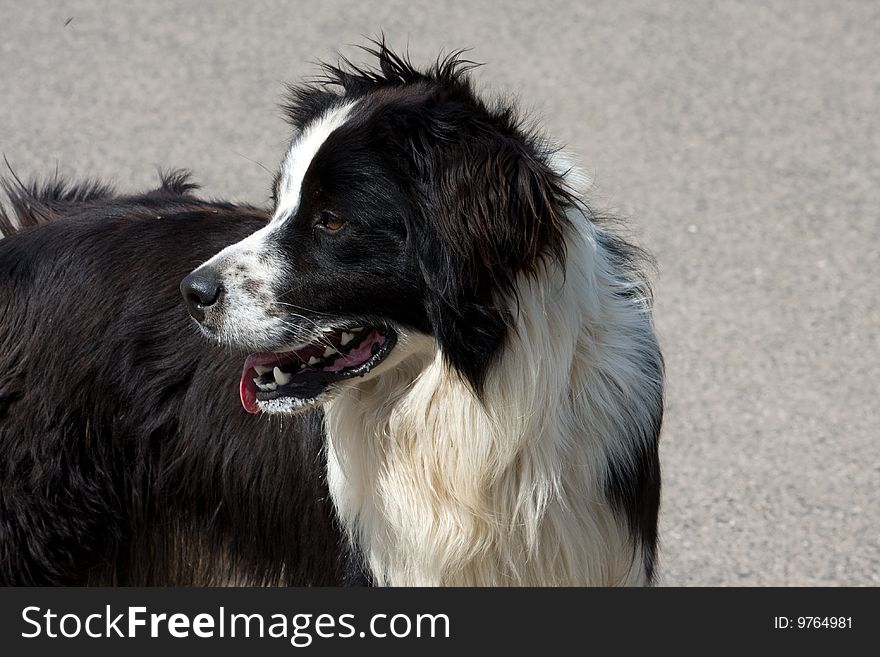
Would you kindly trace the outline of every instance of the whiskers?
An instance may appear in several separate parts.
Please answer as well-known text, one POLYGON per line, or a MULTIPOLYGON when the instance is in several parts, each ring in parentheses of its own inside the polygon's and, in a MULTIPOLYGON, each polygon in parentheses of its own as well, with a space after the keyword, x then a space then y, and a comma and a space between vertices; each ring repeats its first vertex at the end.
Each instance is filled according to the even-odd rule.
POLYGON ((330 317, 330 315, 326 313, 310 308, 287 302, 283 302, 278 300, 271 301, 275 305, 284 306, 304 311, 313 313, 317 315, 326 317, 330 317))
POLYGON ((286 317, 282 319, 282 327, 290 331, 296 341, 303 343, 312 343, 335 349, 335 347, 325 335, 333 329, 329 323, 322 323, 310 317, 287 309, 291 308, 313 313, 323 318, 330 318, 328 314, 295 304, 273 300, 273 305, 285 307, 286 317), (314 327, 314 333, 303 333, 303 329, 298 320, 306 322, 314 327))

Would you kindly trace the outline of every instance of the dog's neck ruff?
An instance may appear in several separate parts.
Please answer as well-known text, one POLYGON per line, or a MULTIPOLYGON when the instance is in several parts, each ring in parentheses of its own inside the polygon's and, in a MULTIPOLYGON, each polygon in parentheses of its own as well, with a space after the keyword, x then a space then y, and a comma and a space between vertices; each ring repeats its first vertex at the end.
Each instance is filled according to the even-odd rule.
POLYGON ((503 352, 488 374, 481 402, 460 376, 447 367, 432 338, 421 335, 401 341, 399 361, 380 376, 348 388, 326 406, 328 476, 332 496, 343 524, 360 547, 378 585, 639 585, 647 582, 641 543, 628 532, 626 518, 614 510, 607 491, 612 463, 624 469, 637 467, 631 461, 661 410, 661 364, 646 300, 625 293, 633 284, 617 275, 591 221, 573 212, 565 267, 549 263, 539 277, 519 280, 516 321, 503 352))

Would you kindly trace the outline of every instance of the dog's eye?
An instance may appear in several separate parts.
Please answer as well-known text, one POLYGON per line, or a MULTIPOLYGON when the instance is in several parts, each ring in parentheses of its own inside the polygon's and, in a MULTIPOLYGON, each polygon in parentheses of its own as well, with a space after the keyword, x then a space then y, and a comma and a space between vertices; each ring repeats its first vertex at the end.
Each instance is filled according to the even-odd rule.
POLYGON ((327 230, 333 232, 338 231, 345 224, 345 220, 339 217, 331 211, 323 211, 320 217, 317 225, 318 225, 327 230))

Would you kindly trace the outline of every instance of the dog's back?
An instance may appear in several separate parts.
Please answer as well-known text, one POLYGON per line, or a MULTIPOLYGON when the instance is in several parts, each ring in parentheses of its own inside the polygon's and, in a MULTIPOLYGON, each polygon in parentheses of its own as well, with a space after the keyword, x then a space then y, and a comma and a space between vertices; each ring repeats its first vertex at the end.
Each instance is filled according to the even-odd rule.
POLYGON ((241 360, 201 339, 179 302, 178 283, 194 266, 263 225, 267 218, 259 209, 197 200, 184 175, 165 176, 161 188, 145 195, 121 198, 99 184, 71 187, 56 182, 39 189, 7 184, 12 213, 0 217, 0 324, 0 584, 335 584, 347 582, 346 561, 324 483, 320 420, 315 414, 282 420, 243 413, 231 382, 236 380, 241 360))

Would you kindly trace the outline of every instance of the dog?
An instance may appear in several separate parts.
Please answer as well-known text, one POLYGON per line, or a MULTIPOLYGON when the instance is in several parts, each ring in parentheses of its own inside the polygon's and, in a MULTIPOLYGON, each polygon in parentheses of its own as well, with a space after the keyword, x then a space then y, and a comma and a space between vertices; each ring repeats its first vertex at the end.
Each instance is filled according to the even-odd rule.
POLYGON ((0 220, 0 364, 0 585, 332 585, 368 583, 355 568, 328 499, 319 412, 288 418, 247 415, 240 409, 230 353, 203 340, 179 302, 178 285, 186 273, 213 253, 267 225, 265 210, 197 199, 186 175, 170 172, 156 191, 125 197, 100 184, 69 184, 58 178, 44 185, 26 186, 11 178, 6 182, 9 210, 0 220))
POLYGON ((182 281, 181 291, 190 313, 205 334, 224 346, 249 350, 238 385, 247 412, 288 415, 318 406, 324 408, 329 482, 334 505, 352 541, 359 546, 374 582, 381 585, 644 585, 653 582, 661 479, 657 448, 663 412, 663 362, 652 322, 652 302, 643 253, 623 240, 583 201, 582 178, 564 154, 523 121, 511 103, 486 101, 476 93, 469 72, 474 65, 457 52, 422 70, 378 41, 364 48, 379 64, 373 68, 342 59, 311 83, 291 88, 285 110, 295 132, 274 184, 274 210, 270 224, 214 255, 182 281))

